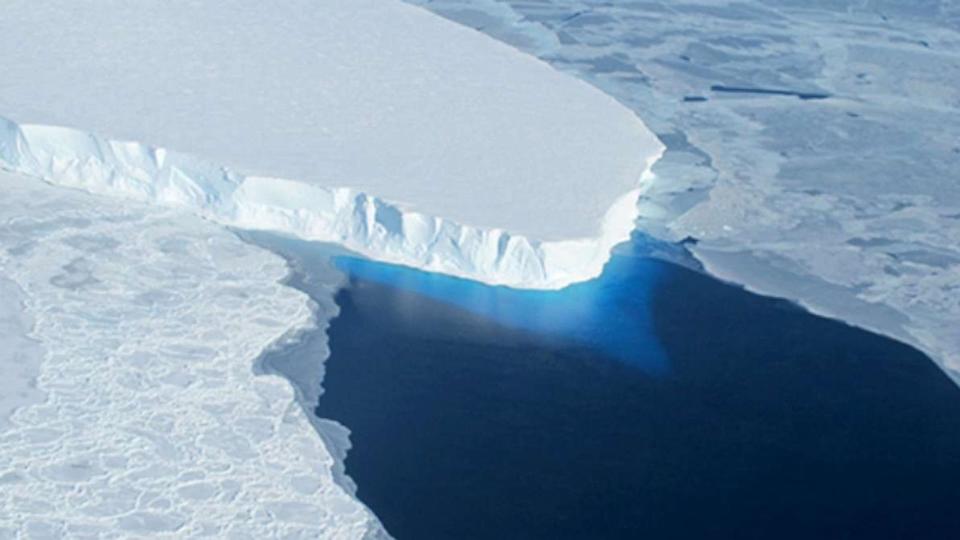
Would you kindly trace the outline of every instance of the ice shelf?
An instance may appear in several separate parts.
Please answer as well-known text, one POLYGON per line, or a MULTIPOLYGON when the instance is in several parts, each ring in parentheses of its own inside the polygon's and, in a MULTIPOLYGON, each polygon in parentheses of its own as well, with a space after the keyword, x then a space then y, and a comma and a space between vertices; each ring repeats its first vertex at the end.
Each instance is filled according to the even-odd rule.
POLYGON ((634 113, 600 91, 500 42, 415 7, 394 0, 292 1, 279 5, 243 0, 215 4, 181 1, 157 3, 45 0, 6 3, 0 25, 0 44, 10 53, 1 58, 0 114, 11 120, 0 125, 0 166, 57 183, 189 208, 209 219, 244 228, 279 230, 308 238, 338 242, 374 258, 515 287, 554 288, 598 275, 613 245, 627 238, 636 216, 635 200, 663 146, 634 113))

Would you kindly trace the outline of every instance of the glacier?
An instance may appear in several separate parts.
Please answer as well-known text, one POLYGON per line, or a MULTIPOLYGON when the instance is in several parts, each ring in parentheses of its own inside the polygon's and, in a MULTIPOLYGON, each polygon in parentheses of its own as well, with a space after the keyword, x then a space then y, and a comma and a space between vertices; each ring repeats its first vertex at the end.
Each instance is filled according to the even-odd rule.
POLYGON ((192 210, 205 218, 240 228, 273 230, 340 244, 372 258, 518 288, 556 288, 599 275, 613 245, 627 239, 637 213, 634 201, 650 185, 651 169, 664 147, 633 112, 599 90, 487 36, 396 0, 296 0, 280 7, 247 0, 236 0, 224 5, 180 1, 152 4, 49 0, 6 3, 0 25, 0 43, 12 53, 1 58, 0 116, 0 163, 1 167, 59 184, 192 210))

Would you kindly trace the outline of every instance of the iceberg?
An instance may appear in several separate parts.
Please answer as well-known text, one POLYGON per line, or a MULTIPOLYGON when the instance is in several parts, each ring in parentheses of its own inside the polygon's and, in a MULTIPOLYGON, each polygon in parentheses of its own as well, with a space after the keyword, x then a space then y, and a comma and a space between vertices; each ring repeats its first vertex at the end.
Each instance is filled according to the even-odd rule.
POLYGON ((365 0, 292 1, 279 6, 244 0, 215 5, 181 0, 150 5, 91 1, 12 1, 0 23, 0 41, 11 54, 0 61, 5 81, 0 93, 0 161, 1 167, 63 185, 191 210, 208 219, 240 228, 280 231, 309 239, 336 242, 372 258, 518 288, 557 288, 598 275, 614 244, 627 239, 637 213, 635 203, 664 147, 635 114, 604 93, 496 40, 399 1, 365 0))

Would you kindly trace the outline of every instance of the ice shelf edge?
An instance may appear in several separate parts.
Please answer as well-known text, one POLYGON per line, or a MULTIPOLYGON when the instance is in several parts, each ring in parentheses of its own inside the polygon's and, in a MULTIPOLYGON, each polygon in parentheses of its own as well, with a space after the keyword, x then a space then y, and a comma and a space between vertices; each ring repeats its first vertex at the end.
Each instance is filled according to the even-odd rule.
POLYGON ((42 179, 55 185, 189 210, 211 221, 241 229, 279 232, 310 240, 336 243, 374 260, 402 265, 496 285, 530 289, 557 289, 599 276, 615 245, 629 239, 638 215, 636 200, 653 179, 651 168, 663 153, 663 147, 646 159, 645 170, 635 189, 621 195, 605 214, 598 237, 543 241, 496 228, 482 228, 459 224, 441 216, 429 216, 347 187, 327 187, 285 179, 244 175, 194 156, 134 142, 110 140, 72 128, 16 123, 0 116, 0 168, 42 179))

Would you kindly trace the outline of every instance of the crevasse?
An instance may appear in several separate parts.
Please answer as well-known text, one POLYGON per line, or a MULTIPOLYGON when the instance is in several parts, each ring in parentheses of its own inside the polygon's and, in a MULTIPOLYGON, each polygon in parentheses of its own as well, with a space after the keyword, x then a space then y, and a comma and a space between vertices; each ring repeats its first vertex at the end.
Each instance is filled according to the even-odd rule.
POLYGON ((622 195, 606 212, 598 237, 543 242, 495 228, 479 228, 409 210, 378 197, 349 188, 320 186, 286 179, 244 175, 190 155, 133 142, 114 141, 71 128, 16 123, 0 117, 0 168, 44 179, 52 184, 190 210, 211 221, 241 229, 278 231, 305 239, 335 243, 375 260, 404 265, 493 284, 532 289, 555 289, 599 275, 614 245, 628 239, 637 215, 636 200, 652 178, 650 168, 661 154, 651 155, 636 188, 622 195))

